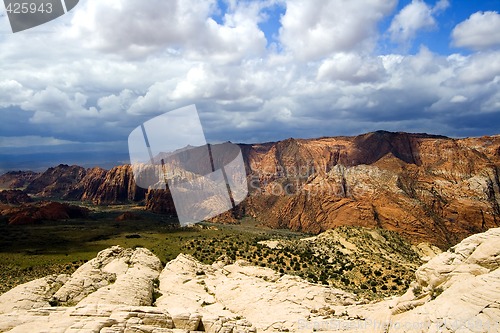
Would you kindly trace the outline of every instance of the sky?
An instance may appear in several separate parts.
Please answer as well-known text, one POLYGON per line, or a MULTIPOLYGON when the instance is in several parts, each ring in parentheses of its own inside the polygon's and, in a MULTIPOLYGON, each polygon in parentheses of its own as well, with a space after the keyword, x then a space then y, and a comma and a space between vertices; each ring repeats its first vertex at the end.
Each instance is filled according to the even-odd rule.
POLYGON ((168 111, 192 104, 196 105, 208 141, 247 143, 274 141, 291 137, 298 138, 360 134, 377 130, 420 132, 460 137, 500 134, 500 0, 230 0, 81 0, 73 10, 51 22, 23 32, 12 33, 4 9, 0 4, 0 171, 15 169, 36 169, 60 163, 109 166, 129 162, 127 139, 132 130, 144 122, 168 111))

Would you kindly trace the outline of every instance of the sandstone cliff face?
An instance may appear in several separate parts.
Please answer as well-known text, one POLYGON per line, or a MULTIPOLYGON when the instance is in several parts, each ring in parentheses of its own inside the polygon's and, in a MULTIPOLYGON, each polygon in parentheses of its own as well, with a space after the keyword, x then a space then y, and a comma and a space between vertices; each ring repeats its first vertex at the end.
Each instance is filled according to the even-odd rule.
POLYGON ((176 214, 174 203, 171 195, 168 190, 148 190, 146 194, 145 201, 146 203, 145 208, 155 213, 174 215, 176 214))
POLYGON ((61 198, 66 200, 91 201, 97 204, 112 204, 141 201, 145 199, 146 190, 138 187, 135 183, 130 165, 117 166, 108 171, 98 167, 90 169, 86 169, 76 166, 59 165, 59 166, 52 168, 41 174, 28 185, 25 192, 41 197, 50 197, 61 198))
MULTIPOLYGON (((309 283, 297 277, 279 274, 271 269, 252 266, 241 260, 233 263, 222 260, 211 265, 201 264, 191 257, 182 254, 162 268, 160 261, 150 251, 140 248, 134 250, 117 247, 106 249, 71 275, 50 276, 21 285, 0 296, 0 332, 73 332, 77 333, 146 332, 309 332, 464 332, 500 332, 500 308, 498 303, 500 287, 500 229, 496 228, 467 238, 447 252, 439 254, 417 270, 416 279, 405 295, 377 302, 367 302, 350 293, 330 287, 309 283)), ((328 233, 319 237, 331 237, 328 233)))
POLYGON ((97 167, 96 168, 88 169, 84 177, 62 197, 67 200, 71 200, 92 201, 92 200, 105 180, 107 172, 107 170, 97 167))
MULTIPOLYGON (((290 139, 274 143, 240 145, 247 169, 250 196, 235 211, 216 217, 216 222, 234 222, 244 214, 251 215, 267 226, 316 233, 341 225, 376 226, 399 232, 417 243, 427 241, 445 248, 472 234, 500 225, 500 136, 458 139, 422 134, 394 133, 381 131, 353 137, 341 137, 300 140, 290 139)), ((88 170, 61 165, 40 175, 28 186, 27 191, 40 196, 55 196, 73 200, 91 201, 97 204, 109 204, 145 201, 146 208, 157 213, 175 214, 175 209, 168 191, 149 191, 136 186, 130 165, 119 166, 108 171, 98 168, 88 170)), ((195 161, 201 157, 193 153, 191 159, 195 161)))
POLYGON ((0 206, 0 216, 4 217, 9 225, 22 225, 38 223, 44 221, 51 221, 81 218, 86 218, 89 214, 89 210, 85 208, 64 203, 52 202, 38 202, 40 203, 29 204, 25 204, 18 206, 0 206))
POLYGON ((14 205, 31 202, 33 201, 25 192, 18 190, 5 190, 0 192, 0 203, 14 205))
POLYGON ((70 166, 62 164, 60 165, 49 169, 34 179, 26 188, 26 192, 41 197, 57 197, 59 198, 63 196, 73 188, 85 175, 86 171, 83 167, 77 166, 70 166))
POLYGON ((24 187, 34 180, 38 175, 38 173, 31 171, 12 171, 4 174, 0 176, 0 189, 19 189, 24 187))
POLYGON ((376 226, 398 231, 416 242, 429 241, 442 247, 447 247, 472 234, 500 225, 500 184, 499 180, 500 160, 498 154, 500 140, 498 136, 458 140, 421 134, 376 132, 355 137, 325 138, 305 140, 290 139, 274 144, 245 146, 244 150, 250 172, 249 179, 251 195, 244 204, 245 211, 266 225, 316 233, 341 225, 376 226))
POLYGON ((145 197, 146 190, 138 187, 135 183, 133 176, 132 170, 130 165, 126 165, 115 167, 107 172, 104 182, 99 188, 95 196, 94 201, 98 203, 106 202, 110 202, 137 201, 143 200, 145 197))
POLYGON ((145 197, 146 190, 137 187, 134 181, 132 170, 129 164, 115 167, 108 171, 98 167, 87 170, 86 175, 75 184, 63 197, 64 199, 73 200, 90 201, 96 204, 113 204, 142 201, 145 197))

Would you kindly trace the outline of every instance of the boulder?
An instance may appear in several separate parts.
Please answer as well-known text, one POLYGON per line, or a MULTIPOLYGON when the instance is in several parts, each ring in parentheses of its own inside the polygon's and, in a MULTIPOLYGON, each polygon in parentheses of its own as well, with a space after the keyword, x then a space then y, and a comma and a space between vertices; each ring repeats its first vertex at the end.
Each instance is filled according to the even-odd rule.
POLYGON ((390 332, 500 332, 500 248, 500 227, 469 237, 446 252, 437 255, 418 269, 415 281, 405 295, 370 303, 359 299, 353 294, 326 286, 309 283, 296 276, 282 275, 270 269, 253 266, 244 261, 220 261, 210 265, 202 264, 190 256, 181 254, 163 268, 158 258, 146 249, 127 249, 113 247, 100 252, 95 259, 88 262, 70 276, 52 276, 19 286, 0 296, 0 331, 13 333, 22 332, 73 332, 77 333, 100 332, 108 333, 143 332, 211 332, 216 333, 257 332, 390 332))

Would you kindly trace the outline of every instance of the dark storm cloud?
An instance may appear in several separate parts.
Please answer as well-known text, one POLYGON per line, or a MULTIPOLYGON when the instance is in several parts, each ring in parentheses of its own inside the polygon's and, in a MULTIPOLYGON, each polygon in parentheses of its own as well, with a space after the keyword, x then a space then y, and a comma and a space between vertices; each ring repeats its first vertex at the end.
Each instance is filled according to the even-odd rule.
POLYGON ((95 149, 125 154, 128 134, 143 122, 168 111, 191 104, 197 105, 207 138, 211 141, 258 142, 294 137, 349 135, 380 129, 425 132, 456 136, 494 134, 500 108, 500 55, 496 32, 484 36, 485 41, 474 43, 474 36, 491 22, 497 25, 498 13, 476 14, 457 26, 452 36, 454 43, 474 50, 469 54, 437 55, 422 45, 416 54, 381 53, 377 44, 385 35, 402 44, 412 41, 420 32, 439 25, 440 16, 447 7, 448 1, 439 1, 433 5, 419 1, 410 3, 398 13, 394 12, 396 1, 376 0, 368 2, 356 0, 341 8, 335 1, 284 0, 230 1, 224 14, 214 0, 152 1, 146 5, 133 0, 104 1, 87 0, 57 22, 54 34, 0 35, 0 147, 12 146, 23 147, 23 152, 55 149, 59 152, 93 146, 100 147, 95 149), (276 25, 277 35, 270 44, 259 27, 276 4, 287 9, 276 25), (388 32, 377 29, 384 19, 391 23, 388 32), (219 12, 217 21, 211 17, 219 12))

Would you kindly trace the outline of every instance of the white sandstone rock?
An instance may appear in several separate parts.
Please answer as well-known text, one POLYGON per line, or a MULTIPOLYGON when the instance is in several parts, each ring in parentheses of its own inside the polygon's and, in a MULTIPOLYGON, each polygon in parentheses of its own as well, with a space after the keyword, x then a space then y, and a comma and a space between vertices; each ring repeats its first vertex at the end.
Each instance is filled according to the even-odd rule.
POLYGON ((69 276, 65 274, 59 276, 55 275, 49 276, 26 283, 18 286, 0 296, 0 314, 7 313, 17 310, 26 310, 43 307, 50 306, 49 301, 56 291, 64 285, 68 281, 69 276))
MULTIPOLYGON (((413 323, 414 328, 403 331, 411 332, 500 332, 500 228, 495 228, 481 234, 477 234, 469 237, 446 252, 437 256, 421 267, 416 273, 417 281, 405 296, 401 298, 395 308, 396 314, 393 318, 393 322, 406 323, 413 323), (419 303, 418 299, 426 299, 423 303, 416 306, 408 306, 409 302, 415 302, 419 303), (403 307, 411 308, 408 312, 402 311, 403 307), (416 289, 418 295, 413 295, 416 289)), ((401 331, 394 328, 391 332, 401 331)))
POLYGON ((114 247, 100 252, 96 258, 84 265, 71 276, 51 276, 19 286, 0 296, 0 332, 21 333, 29 332, 116 333, 147 332, 152 333, 179 332, 242 333, 287 331, 295 332, 500 332, 500 228, 469 237, 448 251, 437 255, 417 270, 415 281, 405 295, 379 302, 364 304, 358 301, 355 295, 328 287, 309 283, 297 277, 279 274, 271 269, 253 266, 243 261, 232 263, 220 261, 211 265, 205 265, 186 255, 179 255, 162 270, 160 260, 146 249, 131 250, 114 247), (159 281, 160 296, 152 307, 152 294, 156 278, 159 281), (68 306, 49 306, 49 299, 53 297, 68 306))

